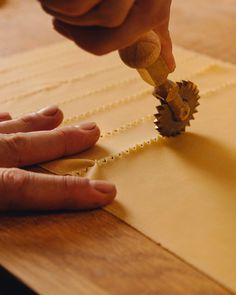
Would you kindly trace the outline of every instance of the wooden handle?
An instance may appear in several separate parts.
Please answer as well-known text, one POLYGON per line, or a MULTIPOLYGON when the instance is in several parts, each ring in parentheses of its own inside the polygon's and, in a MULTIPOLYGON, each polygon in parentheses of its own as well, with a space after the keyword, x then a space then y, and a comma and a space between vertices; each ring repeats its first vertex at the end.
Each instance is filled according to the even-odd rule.
POLYGON ((168 76, 170 71, 165 61, 161 55, 161 44, 158 35, 154 31, 150 31, 144 35, 139 38, 135 43, 130 46, 123 49, 119 50, 119 54, 123 62, 129 67, 137 69, 142 79, 149 84, 156 87, 161 85, 166 82, 168 76))
POLYGON ((159 58, 161 50, 161 44, 159 38, 155 32, 151 31, 142 36, 134 43, 132 45, 120 50, 119 49, 119 54, 122 61, 128 66, 132 68, 139 69, 147 68, 153 64, 154 64, 157 59, 159 58))

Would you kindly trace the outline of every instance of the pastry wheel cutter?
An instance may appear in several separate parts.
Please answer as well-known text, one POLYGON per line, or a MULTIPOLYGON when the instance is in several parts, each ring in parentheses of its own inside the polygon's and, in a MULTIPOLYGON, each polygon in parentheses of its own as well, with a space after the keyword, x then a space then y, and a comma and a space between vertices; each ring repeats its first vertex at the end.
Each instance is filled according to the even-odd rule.
POLYGON ((140 37, 134 44, 118 51, 123 62, 130 67, 137 69, 143 80, 154 87, 153 95, 161 102, 157 107, 157 112, 155 115, 155 127, 162 136, 170 137, 175 136, 185 131, 186 127, 190 125, 190 121, 194 119, 194 113, 196 113, 199 102, 199 91, 196 85, 190 81, 186 81, 174 82, 168 79, 170 71, 161 54, 161 44, 158 36, 153 30, 140 37))

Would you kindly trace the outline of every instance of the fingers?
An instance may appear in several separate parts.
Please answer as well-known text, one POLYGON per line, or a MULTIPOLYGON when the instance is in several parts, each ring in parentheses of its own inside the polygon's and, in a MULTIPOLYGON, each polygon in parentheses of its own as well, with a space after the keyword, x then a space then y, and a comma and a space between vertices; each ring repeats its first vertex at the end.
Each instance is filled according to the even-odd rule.
POLYGON ((84 178, 68 176, 56 176, 29 172, 14 168, 8 169, 0 169, 0 211, 19 210, 55 210, 66 209, 70 210, 85 209, 92 209, 104 206, 112 202, 116 194, 116 189, 113 184, 103 181, 90 181, 84 178))
POLYGON ((165 23, 168 24, 169 20, 170 6, 171 0, 162 0, 158 1, 154 0, 137 0, 130 11, 124 22, 119 26, 114 28, 94 27, 86 27, 74 26, 58 20, 54 20, 54 26, 57 31, 74 41, 80 47, 94 54, 101 55, 127 46, 138 39, 138 37, 148 31, 165 23))
POLYGON ((172 72, 175 70, 176 66, 175 60, 172 49, 172 41, 170 35, 169 28, 168 30, 169 24, 169 20, 167 20, 167 21, 160 25, 161 26, 156 27, 154 31, 157 33, 160 39, 161 45, 161 54, 165 61, 166 61, 167 65, 171 72, 172 72))
POLYGON ((83 26, 101 26, 109 28, 114 28, 119 26, 124 22, 128 15, 135 1, 136 0, 104 0, 98 6, 91 10, 86 14, 81 16, 78 20, 78 25, 83 26))
POLYGON ((26 133, 22 133, 0 136, 0 167, 20 167, 34 164, 59 158, 63 156, 75 154, 85 150, 94 145, 100 136, 100 132, 95 123, 84 123, 77 127, 66 127, 57 129, 50 131, 42 131, 26 133))
POLYGON ((66 15, 63 13, 58 13, 44 6, 44 10, 48 13, 52 15, 57 19, 69 24, 79 26, 101 26, 111 28, 120 26, 125 20, 128 15, 131 8, 133 7, 135 0, 103 0, 100 4, 96 6, 85 14, 83 15, 78 15, 73 17, 66 15))
POLYGON ((79 16, 86 13, 96 5, 102 1, 103 0, 88 0, 84 1, 72 0, 68 1, 62 0, 39 0, 42 5, 42 7, 46 9, 50 9, 52 11, 63 14, 69 16, 79 16))
POLYGON ((55 106, 51 106, 43 109, 35 113, 30 114, 26 115, 19 119, 17 119, 6 121, 0 123, 0 133, 5 133, 5 134, 21 132, 29 132, 43 130, 49 130, 53 129, 59 125, 62 121, 63 119, 63 115, 62 111, 55 106))
POLYGON ((6 112, 2 112, 4 113, 0 113, 0 122, 11 120, 12 118, 10 114, 6 112))
POLYGON ((172 49, 172 43, 171 38, 168 30, 164 34, 160 34, 157 29, 156 31, 160 37, 161 44, 162 48, 161 49, 161 54, 164 59, 165 60, 168 67, 170 71, 171 72, 173 72, 175 70, 176 66, 175 60, 172 49))
POLYGON ((98 0, 92 0, 82 1, 78 2, 77 0, 63 1, 65 0, 39 0, 44 10, 45 9, 49 9, 55 12, 59 13, 63 13, 64 15, 71 16, 77 16, 85 13, 89 10, 100 1, 98 0))

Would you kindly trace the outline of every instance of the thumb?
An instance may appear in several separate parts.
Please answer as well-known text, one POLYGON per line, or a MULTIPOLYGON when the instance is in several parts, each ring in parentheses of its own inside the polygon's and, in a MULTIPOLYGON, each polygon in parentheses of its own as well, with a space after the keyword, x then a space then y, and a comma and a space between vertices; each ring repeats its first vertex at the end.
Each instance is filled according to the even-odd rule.
POLYGON ((161 54, 167 65, 170 71, 172 72, 175 70, 176 66, 175 59, 173 53, 172 41, 168 27, 169 27, 169 19, 168 21, 157 27, 154 30, 158 35, 160 39, 162 49, 161 50, 161 54))

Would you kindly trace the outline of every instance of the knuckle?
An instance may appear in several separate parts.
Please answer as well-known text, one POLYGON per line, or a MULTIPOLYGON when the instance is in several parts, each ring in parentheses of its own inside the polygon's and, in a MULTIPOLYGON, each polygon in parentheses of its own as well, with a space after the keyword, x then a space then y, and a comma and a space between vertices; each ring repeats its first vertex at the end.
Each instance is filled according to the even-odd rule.
POLYGON ((12 136, 5 138, 5 143, 7 147, 8 153, 13 160, 16 166, 21 166, 23 162, 23 156, 25 152, 28 147, 29 142, 28 141, 26 138, 26 137, 19 133, 12 136))
POLYGON ((68 140, 67 132, 63 129, 57 129, 56 131, 59 138, 60 143, 62 143, 62 155, 66 155, 68 152, 69 151, 68 140))
POLYGON ((48 13, 52 14, 59 13, 66 16, 73 17, 79 16, 83 14, 87 11, 88 8, 86 7, 88 6, 87 1, 80 1, 78 4, 78 1, 58 2, 59 3, 54 2, 53 4, 48 1, 41 1, 41 4, 44 10, 48 13))
POLYGON ((81 208, 81 204, 83 200, 83 194, 85 198, 86 196, 86 190, 89 186, 89 181, 87 178, 83 178, 74 176, 62 176, 62 189, 65 193, 64 206, 65 209, 74 209, 81 208))
POLYGON ((61 156, 65 155, 69 155, 81 152, 95 144, 99 138, 100 134, 100 129, 98 128, 93 129, 93 131, 87 132, 83 131, 82 128, 73 126, 68 126, 55 130, 55 131, 57 135, 57 140, 60 145, 60 152, 61 156))
POLYGON ((99 32, 99 33, 95 30, 90 32, 92 33, 83 38, 81 38, 78 36, 74 35, 73 37, 73 41, 80 47, 88 52, 93 54, 97 56, 101 56, 111 52, 112 51, 116 50, 117 38, 112 34, 107 34, 106 32, 100 31, 99 32))
POLYGON ((32 126, 34 125, 36 120, 39 119, 40 116, 36 113, 31 113, 31 114, 24 116, 20 119, 20 123, 22 123, 24 125, 28 126, 32 126))
POLYGON ((18 197, 19 196, 22 196, 23 190, 25 186, 28 181, 28 174, 21 170, 16 168, 11 168, 7 169, 1 169, 0 176, 0 191, 2 196, 5 196, 1 203, 1 208, 3 205, 3 208, 8 210, 11 209, 15 209, 21 206, 19 203, 21 200, 21 198, 16 198, 16 193, 18 197))
POLYGON ((91 53, 97 56, 101 56, 106 54, 112 51, 111 47, 110 49, 109 46, 105 43, 107 42, 102 43, 98 42, 97 44, 96 42, 96 46, 89 46, 86 48, 84 49, 91 53))
POLYGON ((13 186, 18 192, 25 184, 26 180, 26 173, 17 168, 10 168, 6 169, 2 169, 4 170, 1 172, 1 181, 3 184, 7 186, 9 185, 13 186))

